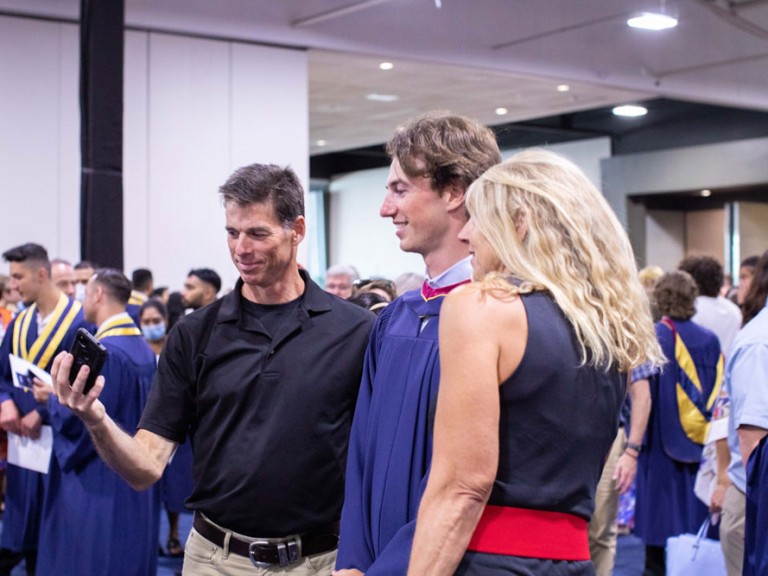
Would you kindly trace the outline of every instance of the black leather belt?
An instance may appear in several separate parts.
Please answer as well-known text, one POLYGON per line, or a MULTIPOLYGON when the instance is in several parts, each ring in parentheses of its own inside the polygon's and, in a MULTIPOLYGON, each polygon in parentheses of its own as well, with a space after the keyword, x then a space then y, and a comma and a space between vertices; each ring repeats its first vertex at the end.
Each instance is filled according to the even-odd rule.
MULTIPOLYGON (((230 537, 228 548, 230 552, 249 558, 255 566, 262 568, 278 565, 282 567, 299 562, 304 557, 327 552, 336 549, 338 545, 339 523, 337 522, 322 529, 283 538, 255 539, 251 541, 242 540, 234 536, 230 537)), ((195 513, 193 523, 194 529, 202 536, 219 547, 224 548, 226 532, 209 522, 202 515, 195 513)))

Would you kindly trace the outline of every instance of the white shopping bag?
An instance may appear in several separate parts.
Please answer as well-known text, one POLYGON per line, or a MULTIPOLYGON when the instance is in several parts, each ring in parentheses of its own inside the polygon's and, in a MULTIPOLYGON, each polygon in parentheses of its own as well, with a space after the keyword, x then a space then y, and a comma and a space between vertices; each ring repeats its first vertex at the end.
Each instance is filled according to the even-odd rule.
POLYGON ((668 538, 666 548, 666 576, 727 576, 724 558, 719 542, 704 537, 710 524, 709 515, 702 525, 697 534, 686 534, 668 538))

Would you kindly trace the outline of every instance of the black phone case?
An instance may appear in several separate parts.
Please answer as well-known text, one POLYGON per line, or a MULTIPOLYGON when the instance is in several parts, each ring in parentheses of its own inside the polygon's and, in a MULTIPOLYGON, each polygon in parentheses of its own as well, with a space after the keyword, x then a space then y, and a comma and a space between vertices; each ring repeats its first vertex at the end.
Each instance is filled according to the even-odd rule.
POLYGON ((107 349, 92 335, 84 328, 80 327, 77 332, 75 340, 70 351, 74 358, 73 365, 69 375, 69 381, 72 386, 82 365, 88 365, 90 369, 89 375, 82 393, 86 395, 94 385, 97 378, 102 368, 107 355, 107 349))

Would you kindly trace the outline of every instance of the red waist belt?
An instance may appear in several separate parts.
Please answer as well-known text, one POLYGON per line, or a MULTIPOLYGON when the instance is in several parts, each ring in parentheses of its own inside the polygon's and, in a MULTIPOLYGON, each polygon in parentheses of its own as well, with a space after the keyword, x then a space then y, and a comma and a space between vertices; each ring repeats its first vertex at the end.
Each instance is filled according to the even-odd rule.
POLYGON ((546 559, 575 561, 590 560, 587 521, 571 514, 565 513, 487 505, 468 546, 468 550, 477 552, 546 559))

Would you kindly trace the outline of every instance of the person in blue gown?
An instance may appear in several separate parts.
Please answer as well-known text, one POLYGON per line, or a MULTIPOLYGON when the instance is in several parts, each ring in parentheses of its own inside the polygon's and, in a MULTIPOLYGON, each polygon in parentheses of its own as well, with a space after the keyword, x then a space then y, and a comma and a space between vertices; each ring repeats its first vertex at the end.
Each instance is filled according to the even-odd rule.
MULTIPOLYGON (((40 536, 40 551, 37 572, 39 576, 58 574, 141 576, 154 575, 157 569, 157 545, 159 534, 159 493, 154 487, 139 493, 134 490, 99 458, 85 425, 53 396, 48 396, 47 404, 54 433, 54 454, 44 496, 40 536)), ((135 430, 147 399, 156 367, 155 357, 138 328, 125 311, 131 284, 116 270, 99 270, 88 283, 84 307, 86 319, 100 326, 95 337, 107 348, 108 355, 101 372, 108 382, 100 397, 107 412, 124 430, 135 430)))
POLYGON ((654 291, 654 298, 663 317, 656 325, 656 334, 663 351, 669 362, 650 379, 652 406, 645 440, 638 461, 635 533, 646 545, 646 574, 665 574, 664 552, 667 538, 687 533, 696 533, 708 514, 708 509, 694 493, 694 485, 714 404, 722 384, 724 363, 718 338, 714 333, 690 320, 695 311, 694 303, 697 293, 695 281, 687 272, 673 270, 660 278, 654 291))
POLYGON ((387 148, 392 160, 380 216, 393 219, 402 251, 419 253, 424 259, 428 278, 421 290, 409 291, 386 307, 380 316, 369 341, 350 440, 337 565, 340 576, 362 573, 370 574, 405 574, 419 503, 431 461, 431 432, 439 379, 438 322, 442 301, 451 290, 469 281, 471 273, 467 247, 457 237, 465 222, 464 197, 467 188, 483 171, 501 159, 493 132, 471 120, 447 114, 428 114, 412 120, 396 131, 387 148))
MULTIPOLYGON (((87 326, 79 303, 68 298, 53 284, 50 274, 50 261, 44 247, 29 243, 6 251, 3 256, 9 264, 12 288, 18 289, 26 308, 9 324, 0 351, 0 424, 4 429, 17 435, 35 438, 39 436, 41 426, 47 422, 48 414, 44 407, 36 403, 31 387, 14 387, 9 358, 10 353, 34 364, 45 371, 49 371, 56 354, 71 347, 78 328, 87 326)), ((9 463, 7 470, 6 508, 4 513, 0 555, 0 575, 9 574, 14 565, 25 559, 27 572, 34 573, 40 521, 40 513, 45 475, 9 463)))

